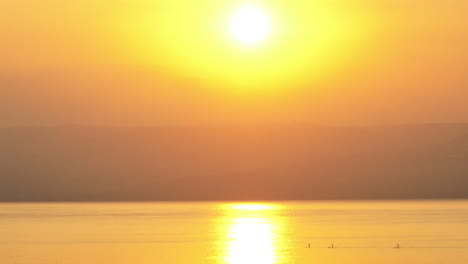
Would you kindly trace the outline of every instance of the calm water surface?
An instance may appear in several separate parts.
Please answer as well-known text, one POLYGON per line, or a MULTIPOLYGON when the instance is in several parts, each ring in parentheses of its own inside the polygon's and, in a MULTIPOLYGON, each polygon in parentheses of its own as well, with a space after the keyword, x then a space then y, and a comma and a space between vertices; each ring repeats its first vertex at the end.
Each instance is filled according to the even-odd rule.
POLYGON ((396 202, 294 202, 230 203, 82 203, 0 204, 0 263, 49 264, 92 264, 97 263, 130 264, 165 263, 170 264, 211 263, 228 264, 319 263, 323 264, 342 263, 356 264, 395 263, 427 264, 436 263, 468 263, 468 201, 400 201, 396 202), (398 243, 402 248, 392 249, 398 243), (334 243, 335 249, 327 248, 334 243))

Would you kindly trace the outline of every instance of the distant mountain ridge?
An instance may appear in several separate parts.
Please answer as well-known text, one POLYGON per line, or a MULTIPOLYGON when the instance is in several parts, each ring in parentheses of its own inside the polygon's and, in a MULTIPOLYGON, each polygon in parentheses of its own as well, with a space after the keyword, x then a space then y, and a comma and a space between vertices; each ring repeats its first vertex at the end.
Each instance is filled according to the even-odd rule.
POLYGON ((151 127, 94 127, 88 126, 38 127, 22 127, 0 128, 0 201, 111 201, 174 200, 298 200, 321 199, 429 199, 468 198, 468 124, 426 124, 418 125, 351 127, 304 125, 242 125, 151 127))

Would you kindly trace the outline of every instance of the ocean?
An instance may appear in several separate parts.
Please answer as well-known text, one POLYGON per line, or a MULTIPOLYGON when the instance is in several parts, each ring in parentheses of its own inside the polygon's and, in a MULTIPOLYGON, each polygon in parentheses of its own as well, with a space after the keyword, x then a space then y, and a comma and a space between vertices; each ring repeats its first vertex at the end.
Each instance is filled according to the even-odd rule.
POLYGON ((424 201, 317 201, 203 202, 73 203, 0 203, 0 264, 174 264, 270 264, 277 263, 314 264, 357 264, 394 263, 423 264, 468 263, 468 200, 428 200, 424 201))

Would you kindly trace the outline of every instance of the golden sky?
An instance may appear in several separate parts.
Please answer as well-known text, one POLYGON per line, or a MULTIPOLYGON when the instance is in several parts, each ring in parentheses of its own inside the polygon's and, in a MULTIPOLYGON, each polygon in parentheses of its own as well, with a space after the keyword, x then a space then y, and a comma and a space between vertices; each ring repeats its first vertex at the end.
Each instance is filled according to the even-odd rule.
POLYGON ((379 1, 327 0, 250 1, 230 0, 75 0, 63 1, 41 0, 0 0, 0 125, 75 124, 128 124, 145 125, 199 123, 288 122, 308 122, 328 124, 365 124, 427 122, 468 122, 468 106, 465 102, 468 97, 468 19, 466 15, 468 2, 457 0, 385 0, 379 1), (268 20, 268 35, 254 45, 246 45, 234 37, 230 28, 233 18, 245 5, 258 7, 268 20))

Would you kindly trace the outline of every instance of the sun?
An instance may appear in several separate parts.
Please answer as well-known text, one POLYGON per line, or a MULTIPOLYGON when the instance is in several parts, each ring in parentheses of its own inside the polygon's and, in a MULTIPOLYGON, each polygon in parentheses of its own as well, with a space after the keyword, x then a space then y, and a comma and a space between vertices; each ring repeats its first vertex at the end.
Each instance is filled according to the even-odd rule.
POLYGON ((267 37, 271 30, 270 20, 268 16, 265 11, 260 8, 256 6, 243 6, 236 11, 232 17, 230 21, 230 32, 233 38, 240 43, 244 45, 250 46, 258 44, 263 41, 267 37))

